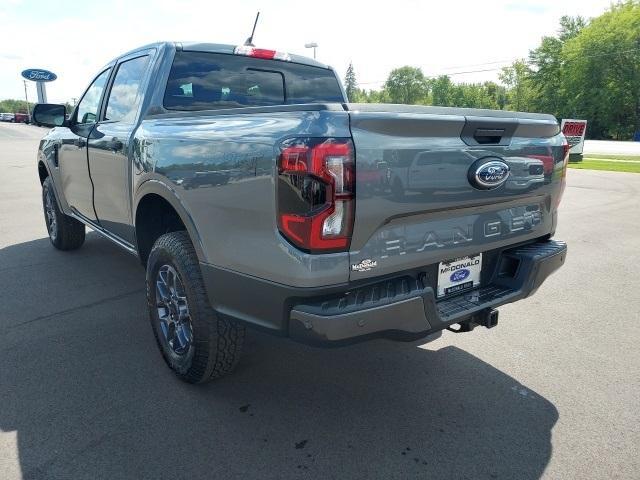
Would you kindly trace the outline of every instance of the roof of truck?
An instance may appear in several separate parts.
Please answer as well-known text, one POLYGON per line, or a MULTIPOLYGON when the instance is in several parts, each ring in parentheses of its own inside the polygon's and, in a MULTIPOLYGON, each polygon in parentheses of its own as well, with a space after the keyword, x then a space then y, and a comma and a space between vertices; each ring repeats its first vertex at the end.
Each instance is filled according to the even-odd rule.
MULTIPOLYGON (((135 48, 119 56, 118 58, 129 55, 138 51, 156 47, 163 47, 163 46, 175 48, 182 51, 191 51, 217 53, 230 54, 234 54, 234 49, 240 45, 223 44, 202 42, 187 42, 165 41, 160 41, 135 48)), ((322 68, 331 69, 331 67, 306 56, 288 53, 293 63, 303 64, 322 68)), ((256 47, 260 49, 265 47, 256 47)))

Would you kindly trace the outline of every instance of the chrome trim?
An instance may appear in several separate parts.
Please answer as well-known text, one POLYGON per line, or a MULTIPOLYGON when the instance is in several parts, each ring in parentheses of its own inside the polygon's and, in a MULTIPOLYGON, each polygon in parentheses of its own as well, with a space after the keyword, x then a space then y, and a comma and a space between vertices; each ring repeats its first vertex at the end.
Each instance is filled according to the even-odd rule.
POLYGON ((136 257, 139 257, 136 247, 135 247, 124 240, 114 235, 85 217, 80 214, 72 208, 70 217, 71 216, 81 222, 94 231, 99 234, 108 239, 128 252, 136 257))
MULTIPOLYGON (((474 179, 478 186, 485 189, 494 189, 504 184, 510 176, 510 168, 508 164, 500 160, 493 160, 480 164, 475 170, 474 175, 474 179), (497 181, 489 182, 483 179, 480 174, 486 169, 498 169, 505 172, 504 176, 497 181)), ((489 171, 490 174, 494 172, 489 171)))

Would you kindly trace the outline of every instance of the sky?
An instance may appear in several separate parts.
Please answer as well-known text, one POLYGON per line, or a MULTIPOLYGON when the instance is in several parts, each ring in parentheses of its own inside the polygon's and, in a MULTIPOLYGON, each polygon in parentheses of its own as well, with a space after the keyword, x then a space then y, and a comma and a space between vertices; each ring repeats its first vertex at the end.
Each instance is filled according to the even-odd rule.
MULTIPOLYGON (((256 46, 312 56, 312 51, 304 47, 305 43, 317 42, 317 59, 334 67, 342 79, 349 63, 353 63, 359 85, 364 88, 379 88, 392 69, 406 65, 420 67, 428 77, 448 73, 455 82, 497 80, 499 68, 527 55, 529 50, 537 46, 543 35, 555 35, 561 15, 598 16, 610 6, 610 0, 502 0, 484 1, 464 0, 431 2, 410 0, 374 1, 341 1, 325 0, 321 2, 284 0, 219 2, 214 0, 103 0, 99 1, 55 0, 0 0, 0 98, 24 98, 24 85, 19 73, 26 68, 45 68, 57 74, 58 79, 47 85, 48 102, 63 102, 79 97, 100 67, 118 55, 138 46, 161 40, 241 44, 249 35, 257 10, 261 13, 254 40, 256 46)), ((32 102, 36 97, 35 84, 28 81, 28 95, 32 102)))

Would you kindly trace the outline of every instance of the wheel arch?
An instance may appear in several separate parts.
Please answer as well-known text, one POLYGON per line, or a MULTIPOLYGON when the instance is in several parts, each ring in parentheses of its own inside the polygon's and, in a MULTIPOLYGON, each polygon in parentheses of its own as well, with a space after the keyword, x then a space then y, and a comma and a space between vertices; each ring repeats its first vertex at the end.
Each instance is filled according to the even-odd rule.
POLYGON ((179 219, 182 225, 187 232, 195 250, 198 258, 202 262, 207 260, 204 250, 201 237, 193 219, 174 190, 163 182, 155 179, 151 179, 146 181, 138 187, 134 200, 133 217, 138 251, 141 261, 145 264, 151 246, 145 243, 145 238, 141 229, 144 228, 144 219, 140 217, 149 206, 149 202, 162 202, 173 210, 179 219))
POLYGON ((41 185, 43 184, 46 178, 50 176, 50 173, 45 163, 41 158, 38 162, 38 173, 41 185))
POLYGON ((56 199, 58 206, 64 214, 69 214, 69 208, 65 198, 62 192, 58 190, 58 186, 59 176, 51 168, 44 154, 40 153, 39 155, 37 169, 38 167, 38 175, 41 186, 42 186, 47 178, 51 179, 52 190, 56 199))

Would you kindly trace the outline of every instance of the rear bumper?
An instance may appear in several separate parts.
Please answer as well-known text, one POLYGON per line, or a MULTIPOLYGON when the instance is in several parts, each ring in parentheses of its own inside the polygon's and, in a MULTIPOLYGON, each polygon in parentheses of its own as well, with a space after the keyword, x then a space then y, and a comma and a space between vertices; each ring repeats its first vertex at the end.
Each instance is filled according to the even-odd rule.
POLYGON ((524 298, 533 294, 550 274, 559 268, 565 261, 567 248, 565 243, 556 241, 544 241, 501 252, 494 274, 488 284, 469 292, 437 301, 433 287, 423 285, 419 278, 401 277, 347 292, 342 296, 309 304, 298 304, 290 312, 289 335, 296 340, 313 344, 342 344, 377 337, 382 337, 410 341, 435 333, 453 324, 472 320, 489 309, 524 298))
POLYGON ((411 341, 436 333, 453 324, 480 318, 489 309, 522 299, 534 293, 544 280, 564 263, 567 251, 566 243, 549 239, 493 253, 489 272, 483 267, 482 287, 453 297, 436 300, 435 286, 419 268, 402 275, 357 285, 345 284, 316 288, 296 288, 270 282, 204 264, 201 268, 211 304, 218 313, 293 339, 305 343, 324 346, 335 346, 357 342, 373 338, 386 338, 411 341))

